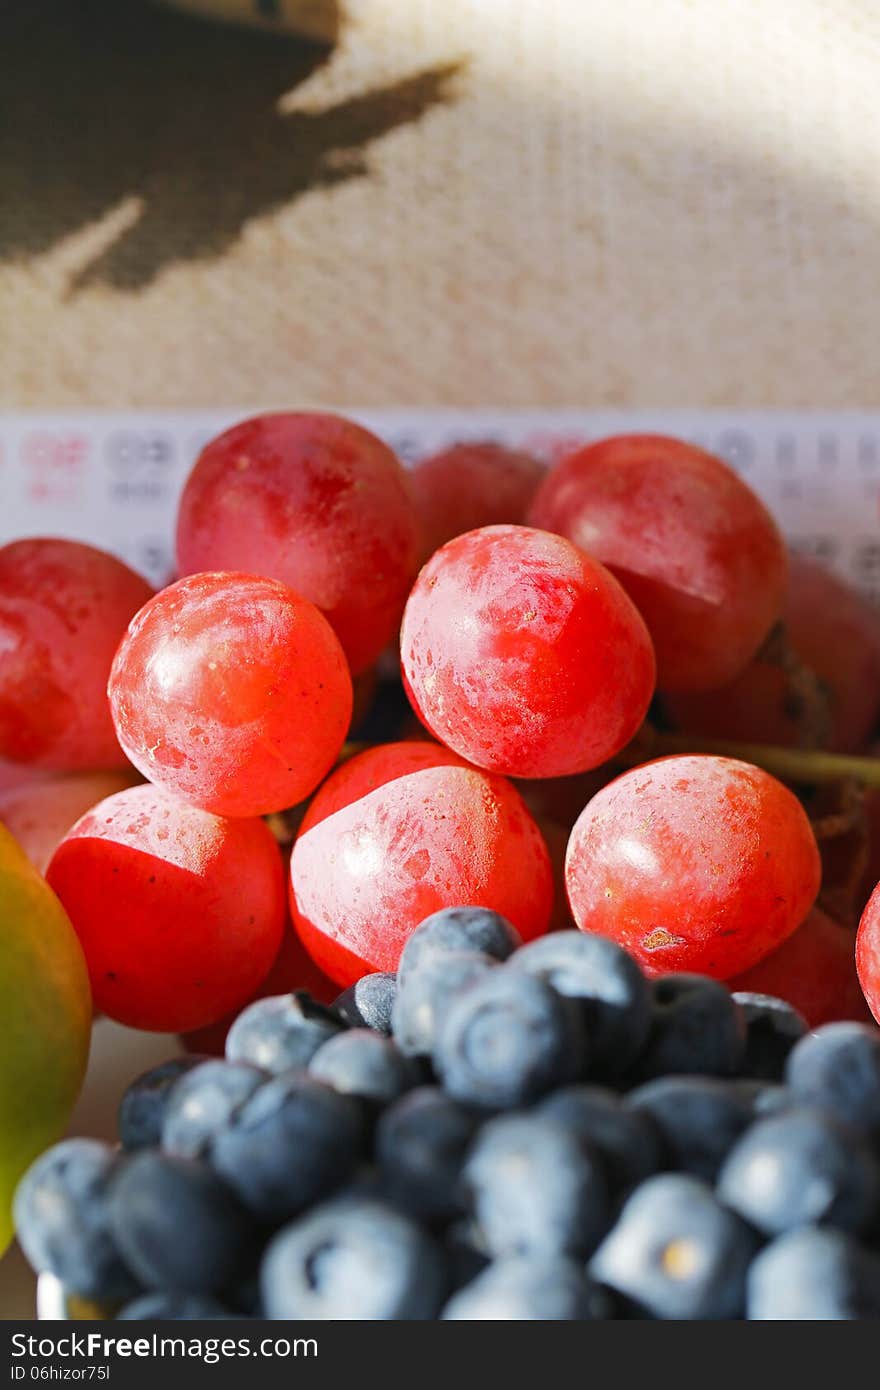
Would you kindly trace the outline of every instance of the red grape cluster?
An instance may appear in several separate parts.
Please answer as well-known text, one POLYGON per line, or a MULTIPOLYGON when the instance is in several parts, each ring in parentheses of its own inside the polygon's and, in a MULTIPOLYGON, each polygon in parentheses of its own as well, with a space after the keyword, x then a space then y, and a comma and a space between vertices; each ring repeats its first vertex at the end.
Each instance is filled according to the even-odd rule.
MULTIPOLYGON (((246 420, 205 447, 184 489, 177 523, 177 581, 157 595, 113 556, 72 542, 36 538, 0 548, 0 759, 65 785, 59 774, 136 770, 149 780, 88 805, 88 784, 61 802, 87 811, 61 840, 46 870, 85 947, 97 1007, 133 1026, 185 1032, 213 1027, 265 989, 349 985, 367 972, 393 972, 414 926, 436 910, 466 903, 503 913, 526 941, 566 923, 619 942, 651 973, 699 972, 792 998, 811 1022, 865 1015, 861 990, 880 1020, 880 896, 867 903, 858 938, 815 907, 822 870, 807 800, 735 750, 700 751, 707 735, 861 752, 880 714, 880 623, 844 585, 789 555, 770 514, 736 473, 704 450, 661 436, 621 436, 582 447, 551 468, 497 444, 458 445, 405 472, 389 448, 366 429, 331 414, 279 413, 246 420), (353 675, 368 702, 376 664, 399 628, 402 684, 416 717, 364 751, 343 748, 353 720, 353 675)), ((27 792, 16 788, 16 824, 28 826, 27 792)))

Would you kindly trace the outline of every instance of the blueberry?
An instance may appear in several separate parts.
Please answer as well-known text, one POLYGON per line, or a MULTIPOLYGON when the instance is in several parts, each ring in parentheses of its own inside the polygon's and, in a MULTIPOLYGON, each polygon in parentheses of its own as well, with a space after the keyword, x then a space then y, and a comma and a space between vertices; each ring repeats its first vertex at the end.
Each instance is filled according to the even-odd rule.
POLYGON ((790 1108, 798 1103, 792 1092, 785 1086, 755 1079, 744 1078, 732 1083, 740 1097, 750 1106, 754 1118, 758 1118, 790 1108))
POLYGON ((751 1101, 743 1096, 737 1083, 706 1077, 669 1076, 646 1084, 628 1094, 625 1099, 625 1105, 650 1116, 660 1133, 669 1161, 667 1166, 713 1183, 728 1152, 753 1119, 751 1101))
POLYGON ((745 1050, 740 1069, 746 1076, 771 1081, 780 1081, 784 1075, 786 1059, 795 1045, 808 1031, 808 1025, 801 1015, 788 1003, 775 997, 758 993, 740 992, 732 996, 742 1011, 746 1027, 745 1050))
POLYGON ((553 933, 528 943, 511 958, 511 968, 524 971, 543 979, 559 993, 577 1001, 582 1012, 589 1049, 591 1075, 615 1077, 626 1071, 635 1060, 647 1040, 651 1024, 651 994, 648 984, 637 963, 621 948, 606 938, 576 930, 553 933))
POLYGON ((148 1293, 125 1305, 116 1315, 117 1320, 163 1321, 168 1320, 227 1320, 235 1318, 235 1314, 210 1297, 170 1292, 148 1293))
POLYGON ((880 1320, 880 1258, 868 1252, 849 1235, 840 1231, 812 1226, 804 1226, 780 1236, 769 1244, 753 1261, 747 1279, 747 1318, 753 1320, 880 1320))
POLYGON ((186 1157, 197 1157, 205 1152, 212 1138, 227 1125, 231 1117, 266 1079, 267 1074, 248 1064, 213 1059, 204 1062, 181 1078, 173 1088, 168 1099, 162 1129, 162 1145, 165 1150, 186 1157))
POLYGON ((554 1125, 536 1112, 497 1117, 479 1131, 463 1169, 463 1182, 473 1214, 488 1252, 495 1258, 511 1255, 585 1255, 593 1249, 610 1224, 610 1201, 601 1159, 570 1130, 554 1125))
POLYGON ((223 1295, 234 1314, 254 1318, 262 1318, 263 1314, 259 1276, 259 1269, 262 1250, 259 1249, 257 1257, 234 1282, 224 1290, 223 1295))
POLYGON ((497 962, 487 955, 464 952, 456 952, 427 959, 398 990, 392 1013, 392 1031, 397 1044, 407 1056, 430 1056, 434 1049, 439 1025, 448 1012, 453 1000, 489 973, 497 969, 497 962))
POLYGON ((310 1073, 340 1093, 349 1094, 379 1105, 387 1105, 420 1081, 420 1070, 412 1059, 404 1055, 391 1040, 365 1028, 348 1030, 335 1036, 322 1045, 311 1059, 308 1069, 310 1073))
POLYGON ((647 1079, 672 1073, 726 1077, 736 1074, 741 1064, 745 1042, 745 1023, 741 1011, 726 986, 710 978, 687 974, 670 974, 652 982, 653 1002, 652 1032, 637 1065, 639 1077, 647 1079))
POLYGON ((803 1108, 785 1110, 754 1124, 729 1153, 718 1178, 719 1197, 769 1237, 805 1224, 830 1225, 853 1231, 863 1229, 876 1211, 880 1197, 880 1168, 862 1139, 822 1111, 803 1108))
POLYGON ((375 1156, 383 1189, 396 1203, 425 1221, 446 1220, 462 1210, 461 1189, 461 1172, 465 1154, 479 1123, 474 1113, 435 1087, 419 1087, 392 1105, 379 1118, 375 1135, 375 1156))
POLYGON ((341 1095, 305 1073, 295 1071, 276 1077, 261 1086, 212 1140, 208 1156, 213 1168, 227 1181, 248 1208, 267 1221, 280 1221, 295 1215, 311 1203, 329 1194, 351 1176, 360 1158, 363 1138, 363 1110, 353 1098, 341 1095))
POLYGON ((487 955, 498 961, 505 961, 522 943, 519 934, 509 921, 498 913, 482 907, 463 906, 438 910, 426 918, 416 927, 405 944, 398 965, 398 983, 402 986, 416 970, 420 970, 429 959, 444 955, 463 952, 487 955))
POLYGON ((290 994, 263 998, 245 1008, 233 1024, 227 1036, 225 1051, 227 1060, 247 1063, 275 1074, 299 1067, 305 1067, 316 1050, 340 1030, 340 1023, 327 1008, 317 1003, 305 992, 295 992, 290 994))
POLYGON ((110 1219, 114 1237, 129 1265, 148 1288, 196 1293, 212 1293, 229 1283, 252 1246, 251 1220, 230 1189, 202 1163, 152 1151, 144 1151, 129 1159, 113 1182, 110 1194, 110 1219))
POLYGON ((608 1299, 573 1260, 559 1256, 539 1257, 518 1256, 493 1262, 470 1283, 455 1293, 440 1315, 445 1320, 590 1320, 607 1317, 610 1309, 608 1299))
POLYGON ((120 1142, 129 1151, 159 1146, 163 1121, 171 1092, 177 1080, 206 1060, 198 1054, 173 1058, 147 1071, 129 1085, 123 1095, 118 1110, 117 1123, 120 1142))
POLYGON ((270 1243, 262 1263, 261 1280, 264 1309, 271 1320, 418 1320, 435 1318, 446 1292, 446 1272, 442 1254, 430 1237, 404 1215, 376 1202, 341 1199, 317 1208, 283 1229, 270 1243))
POLYGON ((593 1147, 602 1160, 611 1190, 618 1191, 635 1186, 663 1166, 664 1150, 659 1130, 647 1110, 626 1107, 616 1093, 594 1086, 572 1086, 555 1091, 540 1102, 535 1112, 549 1121, 570 1129, 593 1147))
POLYGON ((488 1255, 483 1247, 481 1236, 469 1218, 453 1222, 444 1232, 444 1249, 449 1276, 449 1291, 455 1291, 472 1282, 490 1263, 488 1255))
POLYGON ((801 1100, 832 1111, 844 1122, 867 1133, 880 1145, 880 1029, 855 1022, 839 1022, 823 1026, 800 1041, 790 1055, 786 1069, 786 1082, 801 1100))
POLYGON ((697 1179, 681 1174, 663 1174, 647 1179, 626 1201, 617 1222, 593 1256, 588 1270, 596 1280, 621 1296, 638 1315, 670 1320, 737 1319, 743 1314, 747 1270, 758 1241, 745 1223, 718 1202, 709 1188, 697 1179))
POLYGON ((13 1214, 19 1242, 35 1271, 54 1274, 68 1291, 89 1299, 108 1301, 132 1297, 141 1288, 124 1263, 110 1226, 108 1192, 125 1159, 101 1141, 89 1139, 69 1139, 47 1150, 28 1170, 15 1192, 13 1214))
POLYGON ((364 976, 337 997, 332 1007, 335 1014, 347 1025, 353 1027, 366 1027, 386 1036, 390 1035, 392 1012, 397 990, 397 978, 395 974, 376 972, 364 976))
POLYGON ((433 1061, 445 1089, 461 1102, 493 1108, 506 1108, 528 1104, 553 1087, 576 1078, 583 1068, 585 1047, 578 1007, 536 977, 499 967, 449 1003, 449 1009, 439 1028, 433 1061))

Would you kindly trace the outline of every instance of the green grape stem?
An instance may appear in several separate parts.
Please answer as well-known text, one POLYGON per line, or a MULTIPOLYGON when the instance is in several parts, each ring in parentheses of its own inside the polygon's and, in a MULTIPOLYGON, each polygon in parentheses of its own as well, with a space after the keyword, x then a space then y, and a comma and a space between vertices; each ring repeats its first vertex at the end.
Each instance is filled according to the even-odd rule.
POLYGON ((818 749, 785 748, 773 745, 700 738, 678 733, 658 732, 645 725, 636 738, 614 761, 625 767, 633 767, 652 759, 671 755, 690 754, 708 754, 734 758, 759 766, 782 780, 803 785, 816 785, 851 779, 866 787, 880 788, 880 758, 839 754, 818 749))

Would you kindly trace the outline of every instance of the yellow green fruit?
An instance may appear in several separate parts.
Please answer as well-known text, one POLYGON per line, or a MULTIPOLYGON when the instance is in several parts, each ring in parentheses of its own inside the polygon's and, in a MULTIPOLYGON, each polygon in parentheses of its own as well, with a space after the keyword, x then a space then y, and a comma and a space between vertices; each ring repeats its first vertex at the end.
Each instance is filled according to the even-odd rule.
POLYGON ((33 867, 9 832, 0 824, 0 1078, 0 1254, 12 1236, 10 1208, 15 1186, 32 1160, 63 1133, 82 1084, 88 1055, 92 1010, 87 968, 78 938, 59 900, 33 867))

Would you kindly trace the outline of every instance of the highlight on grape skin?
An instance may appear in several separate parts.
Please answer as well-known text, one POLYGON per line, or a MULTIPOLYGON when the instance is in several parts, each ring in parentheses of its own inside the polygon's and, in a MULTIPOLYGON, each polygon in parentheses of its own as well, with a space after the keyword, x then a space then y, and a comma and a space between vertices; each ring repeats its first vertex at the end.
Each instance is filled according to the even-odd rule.
POLYGON ((151 1031, 186 1032, 210 1025, 251 998, 272 966, 280 945, 285 917, 284 873, 278 846, 262 819, 224 819, 183 803, 160 788, 142 784, 102 801, 76 823, 55 851, 45 876, 69 915, 85 953, 96 1007, 119 1022, 151 1031))
MULTIPOLYGON (((372 791, 364 791, 357 757, 342 767, 328 786, 327 797, 333 809, 324 816, 321 790, 293 848, 290 869, 291 909, 295 927, 310 954, 324 972, 344 986, 370 971, 394 971, 407 936, 430 912, 462 903, 488 907, 508 918, 526 941, 546 931, 552 907, 552 872, 547 848, 521 797, 506 780, 463 765, 451 765, 443 749, 435 765, 412 771, 411 745, 393 745, 385 752, 384 780, 372 791), (401 750, 402 775, 388 777, 397 748, 401 750), (346 773, 354 798, 345 803, 346 773)), ((380 749, 361 756, 375 759, 380 749)))
POLYGON ((406 688, 418 715, 433 734, 477 766, 511 776, 544 778, 586 771, 611 758, 637 733, 654 692, 655 659, 645 624, 622 588, 604 567, 563 538, 525 527, 493 526, 468 533, 444 545, 423 568, 407 603, 401 633, 401 659, 406 688))
POLYGON ((312 604, 277 581, 251 575, 214 573, 191 576, 167 587, 136 615, 114 661, 108 688, 118 739, 133 763, 145 776, 193 804, 220 815, 251 816, 285 809, 306 797, 333 765, 348 729, 352 707, 352 683, 342 650, 328 622, 312 604))
POLYGON ((822 868, 814 834, 800 802, 782 783, 755 766, 725 757, 687 755, 664 758, 624 773, 590 800, 572 831, 565 864, 569 898, 576 924, 583 930, 609 936, 627 949, 648 973, 693 972, 724 979, 743 972, 783 943, 802 923, 817 896, 822 868))
POLYGON ((177 529, 177 566, 182 575, 211 570, 238 570, 278 579, 315 604, 323 612, 339 638, 354 676, 369 668, 395 634, 417 563, 418 523, 403 468, 389 446, 356 423, 328 413, 286 412, 253 417, 220 434, 204 448, 191 473, 181 498, 177 529))
POLYGON ((82 816, 100 801, 139 782, 141 777, 133 770, 111 772, 73 773, 62 776, 52 775, 37 782, 0 791, 0 822, 9 830, 36 869, 43 875, 56 847, 63 837, 82 816))
POLYGON ((10 542, 0 550, 0 759, 60 771, 90 771, 126 768, 126 759, 115 734, 105 693, 113 655, 130 619, 154 593, 149 584, 117 558, 88 544, 53 538, 35 538, 10 542))
POLYGON ((303 835, 322 820, 392 781, 416 772, 443 766, 467 768, 469 764, 457 754, 440 743, 426 740, 403 740, 369 747, 347 759, 325 780, 307 807, 299 828, 299 835, 303 835))
POLYGON ((755 494, 722 460, 682 441, 654 435, 621 435, 595 442, 562 459, 541 486, 529 511, 529 524, 562 534, 606 565, 621 582, 645 619, 656 649, 660 690, 708 691, 733 679, 748 663, 781 613, 785 590, 786 550, 774 520, 755 494))

